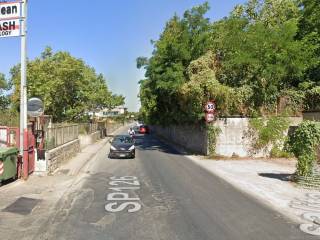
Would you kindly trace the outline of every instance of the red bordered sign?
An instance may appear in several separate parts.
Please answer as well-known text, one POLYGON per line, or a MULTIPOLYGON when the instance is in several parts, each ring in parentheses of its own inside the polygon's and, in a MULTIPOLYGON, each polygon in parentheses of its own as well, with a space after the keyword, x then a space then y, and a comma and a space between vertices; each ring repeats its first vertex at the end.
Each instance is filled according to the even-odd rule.
POLYGON ((205 120, 206 118, 206 122, 209 122, 207 123, 214 121, 215 117, 214 118, 214 113, 206 113, 205 120))
POLYGON ((205 110, 207 113, 213 113, 215 111, 216 107, 215 102, 213 101, 209 101, 206 103, 205 110))

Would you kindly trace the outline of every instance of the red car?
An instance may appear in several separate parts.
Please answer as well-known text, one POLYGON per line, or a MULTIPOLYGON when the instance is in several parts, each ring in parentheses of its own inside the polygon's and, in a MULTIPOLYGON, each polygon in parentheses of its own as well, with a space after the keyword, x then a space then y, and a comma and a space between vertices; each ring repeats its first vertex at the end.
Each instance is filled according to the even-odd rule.
POLYGON ((142 134, 148 134, 149 133, 149 129, 148 126, 144 125, 143 125, 139 127, 139 133, 142 134))

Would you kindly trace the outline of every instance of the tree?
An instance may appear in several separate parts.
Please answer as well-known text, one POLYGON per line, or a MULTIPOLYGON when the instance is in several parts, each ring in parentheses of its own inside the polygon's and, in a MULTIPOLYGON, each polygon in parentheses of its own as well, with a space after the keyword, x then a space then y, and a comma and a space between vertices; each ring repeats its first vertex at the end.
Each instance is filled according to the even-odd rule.
POLYGON ((5 95, 4 91, 7 90, 8 90, 9 86, 7 82, 4 74, 0 73, 0 109, 3 110, 8 108, 10 103, 10 101, 9 97, 5 95))
MULTIPOLYGON (((301 10, 297 0, 250 0, 245 4, 236 6, 230 16, 212 23, 204 16, 209 7, 207 3, 193 8, 185 12, 181 19, 176 15, 169 20, 158 41, 154 41, 154 50, 151 59, 141 58, 137 59, 137 66, 146 68, 146 78, 140 82, 141 115, 153 123, 168 124, 174 124, 186 122, 193 123, 203 121, 203 104, 212 97, 216 101, 220 115, 259 115, 278 114, 278 104, 284 103, 280 111, 294 113, 299 110, 305 98, 306 92, 309 88, 307 83, 311 82, 314 86, 315 80, 308 79, 308 72, 317 60, 315 52, 316 47, 309 41, 297 38, 299 31, 299 22, 303 11, 308 12, 306 7, 301 10)), ((317 89, 311 93, 319 93, 317 89)))
MULTIPOLYGON (((112 93, 109 91, 104 78, 101 74, 96 74, 94 69, 85 64, 83 60, 75 58, 67 52, 59 52, 53 53, 51 48, 47 47, 41 55, 42 56, 27 63, 27 77, 28 97, 38 97, 43 100, 45 107, 45 113, 53 116, 54 121, 80 121, 86 112, 107 106, 116 95, 112 96, 112 93)), ((11 70, 11 81, 14 86, 14 92, 12 98, 14 105, 18 108, 20 96, 19 92, 20 84, 20 66, 16 65, 11 70)))
POLYGON ((185 117, 187 113, 183 112, 178 102, 179 96, 179 89, 181 85, 188 81, 188 75, 186 70, 191 61, 196 59, 206 52, 209 45, 209 32, 210 26, 209 19, 203 17, 209 8, 208 2, 203 4, 185 12, 183 18, 180 18, 176 15, 168 21, 165 28, 158 41, 154 41, 154 51, 151 59, 141 58, 137 58, 137 67, 146 67, 146 79, 141 82, 140 96, 142 104, 142 113, 151 121, 161 123, 172 122, 170 123, 178 122, 185 117))
POLYGON ((307 78, 304 86, 307 86, 309 88, 316 86, 320 86, 320 5, 318 0, 302 0, 300 5, 302 17, 300 18, 299 27, 299 31, 297 37, 300 40, 304 41, 307 46, 313 46, 313 58, 310 62, 309 67, 307 73, 307 78))
POLYGON ((250 23, 249 19, 235 18, 230 18, 214 25, 216 37, 214 41, 213 48, 218 50, 222 53, 223 57, 221 61, 221 69, 219 73, 218 80, 222 83, 232 87, 248 86, 253 89, 252 107, 257 109, 261 107, 268 108, 272 111, 276 104, 278 98, 283 90, 294 87, 297 88, 300 83, 304 81, 304 74, 309 64, 311 53, 311 49, 306 47, 304 43, 295 39, 297 31, 297 22, 295 18, 273 27, 267 26, 262 22, 250 23))

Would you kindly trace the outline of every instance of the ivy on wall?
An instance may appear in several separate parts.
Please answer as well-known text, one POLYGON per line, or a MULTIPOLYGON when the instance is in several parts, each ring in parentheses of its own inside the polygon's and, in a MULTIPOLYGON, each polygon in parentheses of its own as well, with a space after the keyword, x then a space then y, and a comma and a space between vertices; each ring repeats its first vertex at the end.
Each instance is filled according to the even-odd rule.
POLYGON ((218 127, 211 124, 208 124, 207 127, 208 141, 208 145, 209 155, 214 155, 216 150, 216 144, 218 135, 221 133, 221 129, 218 127))
POLYGON ((270 157, 286 157, 289 155, 283 150, 283 146, 286 139, 286 134, 285 134, 289 127, 289 122, 288 118, 284 117, 277 116, 273 116, 268 118, 254 118, 250 119, 249 124, 249 128, 248 135, 252 138, 252 143, 251 147, 253 152, 263 151, 268 152, 271 146, 270 157))

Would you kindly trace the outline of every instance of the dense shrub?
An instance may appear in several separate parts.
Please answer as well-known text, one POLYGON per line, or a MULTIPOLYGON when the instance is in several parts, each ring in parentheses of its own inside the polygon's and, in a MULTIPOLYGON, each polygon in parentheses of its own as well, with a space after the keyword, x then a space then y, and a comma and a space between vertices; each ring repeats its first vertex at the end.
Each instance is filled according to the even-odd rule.
POLYGON ((288 142, 289 148, 292 152, 298 159, 297 168, 296 174, 300 176, 308 176, 312 175, 314 165, 316 161, 316 149, 320 143, 320 123, 312 121, 305 121, 301 123, 294 133, 290 138, 288 142))
POLYGON ((315 87, 310 90, 309 89, 306 93, 305 104, 306 109, 311 110, 320 110, 320 86, 316 87, 315 87))

